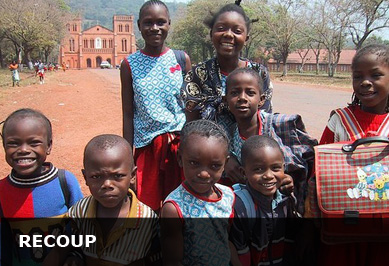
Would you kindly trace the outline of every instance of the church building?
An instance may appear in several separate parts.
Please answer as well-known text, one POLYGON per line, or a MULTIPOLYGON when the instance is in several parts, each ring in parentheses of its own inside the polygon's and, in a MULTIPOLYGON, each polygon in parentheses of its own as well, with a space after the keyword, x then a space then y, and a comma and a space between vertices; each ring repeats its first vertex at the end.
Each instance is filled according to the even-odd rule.
POLYGON ((81 18, 74 19, 74 20, 66 25, 68 33, 61 43, 59 55, 59 63, 65 62, 68 68, 73 69, 99 68, 102 61, 107 61, 114 67, 120 64, 121 60, 125 58, 130 54, 136 52, 136 45, 134 31, 134 16, 124 15, 115 15, 113 18, 113 30, 111 30, 99 25, 94 26, 83 31, 81 18))

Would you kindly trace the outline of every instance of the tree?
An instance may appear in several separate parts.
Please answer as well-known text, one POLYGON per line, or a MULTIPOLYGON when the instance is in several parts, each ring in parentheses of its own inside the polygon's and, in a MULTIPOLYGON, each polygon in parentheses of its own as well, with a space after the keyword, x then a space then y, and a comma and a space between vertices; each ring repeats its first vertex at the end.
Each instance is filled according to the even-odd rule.
POLYGON ((352 16, 352 20, 348 28, 352 38, 352 40, 355 45, 357 49, 361 48, 363 44, 370 35, 372 33, 377 30, 389 27, 389 17, 388 13, 389 9, 389 0, 354 0, 349 4, 358 7, 354 15, 352 16))

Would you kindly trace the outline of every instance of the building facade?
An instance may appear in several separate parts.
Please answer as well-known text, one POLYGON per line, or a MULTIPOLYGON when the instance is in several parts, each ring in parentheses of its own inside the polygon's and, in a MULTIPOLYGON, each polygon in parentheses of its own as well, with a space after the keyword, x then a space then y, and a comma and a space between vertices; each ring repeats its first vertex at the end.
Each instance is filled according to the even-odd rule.
POLYGON ((136 47, 134 31, 134 17, 126 15, 115 15, 113 18, 113 30, 111 30, 99 25, 94 26, 83 31, 81 18, 75 19, 66 25, 68 33, 62 41, 60 46, 59 61, 61 65, 64 61, 69 69, 99 68, 102 61, 107 61, 114 67, 120 64, 121 60, 125 58, 130 54, 136 52, 136 47))

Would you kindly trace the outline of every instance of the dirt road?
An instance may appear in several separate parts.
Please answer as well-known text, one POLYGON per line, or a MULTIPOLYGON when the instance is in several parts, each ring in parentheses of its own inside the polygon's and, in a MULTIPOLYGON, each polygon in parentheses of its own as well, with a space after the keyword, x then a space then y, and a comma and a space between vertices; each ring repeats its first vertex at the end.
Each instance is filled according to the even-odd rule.
MULTIPOLYGON (((64 72, 49 73, 46 77, 46 83, 42 85, 37 84, 26 87, 6 87, 0 89, 0 121, 4 120, 8 114, 19 108, 27 107, 40 110, 53 122, 53 150, 48 159, 58 167, 68 169, 77 176, 81 184, 85 195, 89 194, 81 174, 83 149, 88 141, 96 135, 104 133, 112 133, 121 135, 121 111, 119 69, 89 69, 87 70, 71 70, 64 72)), ((275 90, 273 98, 274 111, 285 113, 300 113, 303 117, 308 130, 314 137, 318 138, 326 124, 329 112, 336 107, 344 106, 349 100, 351 95, 350 91, 323 88, 317 86, 297 85, 275 82, 275 90)), ((1 148, 0 155, 0 177, 4 177, 11 171, 4 159, 4 152, 1 148)))

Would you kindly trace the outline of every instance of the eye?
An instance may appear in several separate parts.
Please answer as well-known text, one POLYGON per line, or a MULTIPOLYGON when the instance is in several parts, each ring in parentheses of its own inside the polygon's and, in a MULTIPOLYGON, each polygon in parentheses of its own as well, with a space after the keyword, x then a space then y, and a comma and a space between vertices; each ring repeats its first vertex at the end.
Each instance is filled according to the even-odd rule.
POLYGON ((190 159, 189 164, 193 166, 197 166, 198 164, 198 162, 196 161, 191 160, 190 159))
POLYGON ((159 20, 157 23, 158 26, 162 26, 168 22, 165 20, 159 20))
POLYGON ((238 95, 238 91, 236 90, 231 90, 229 94, 234 97, 238 95))
POLYGON ((256 92, 252 90, 251 90, 247 92, 247 95, 250 96, 255 96, 256 94, 256 92))
POLYGON ((32 142, 31 140, 30 146, 35 147, 36 147, 42 144, 42 141, 38 140, 33 140, 32 142))
POLYGON ((99 179, 102 177, 98 175, 93 175, 88 178, 95 179, 99 179))
POLYGON ((225 27, 221 25, 220 25, 216 27, 216 31, 221 32, 225 30, 225 27))
POLYGON ((235 28, 237 29, 234 29, 234 33, 237 34, 242 34, 243 32, 243 30, 239 28, 235 28))
POLYGON ((124 177, 126 175, 120 174, 115 174, 113 177, 116 179, 120 179, 124 177))
POLYGON ((220 170, 222 166, 222 164, 212 164, 211 167, 212 170, 220 170))

